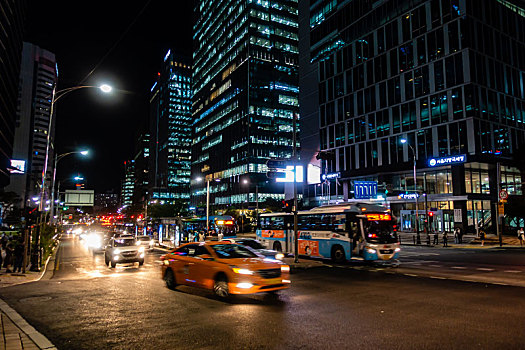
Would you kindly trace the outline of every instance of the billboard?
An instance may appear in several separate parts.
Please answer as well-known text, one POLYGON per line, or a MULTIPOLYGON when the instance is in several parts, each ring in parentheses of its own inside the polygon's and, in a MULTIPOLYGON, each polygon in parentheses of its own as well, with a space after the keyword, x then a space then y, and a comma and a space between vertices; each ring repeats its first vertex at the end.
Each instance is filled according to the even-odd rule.
POLYGON ((94 206, 94 190, 65 190, 65 201, 64 206, 94 206))
POLYGON ((9 170, 11 174, 24 174, 25 172, 25 163, 27 163, 23 160, 10 159, 10 168, 9 170))

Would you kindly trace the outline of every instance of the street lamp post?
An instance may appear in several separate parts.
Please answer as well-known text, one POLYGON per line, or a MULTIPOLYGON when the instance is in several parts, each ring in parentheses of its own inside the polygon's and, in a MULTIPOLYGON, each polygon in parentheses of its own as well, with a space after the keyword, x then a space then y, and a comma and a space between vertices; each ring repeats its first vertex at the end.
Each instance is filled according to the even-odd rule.
POLYGON ((407 144, 411 150, 413 154, 413 165, 414 187, 415 206, 416 230, 416 244, 420 245, 421 244, 421 240, 419 226, 418 205, 417 179, 416 166, 416 153, 413 147, 408 143, 407 139, 402 139, 399 141, 403 144, 407 144))
MULTIPOLYGON (((208 235, 209 229, 209 211, 210 191, 210 179, 206 179, 206 235, 208 235)), ((195 179, 198 182, 203 181, 203 177, 199 177, 195 179)), ((220 179, 215 179, 216 182, 220 182, 220 179)))
POLYGON ((81 151, 69 152, 59 155, 55 154, 54 165, 52 181, 51 190, 50 216, 50 222, 54 223, 55 209, 55 204, 54 206, 55 198, 55 197, 59 198, 60 194, 58 192, 56 197, 55 195, 55 191, 56 171, 58 162, 65 157, 69 155, 76 154, 80 154, 84 156, 88 155, 89 151, 85 150, 81 151))
POLYGON ((53 88, 51 96, 49 96, 51 99, 48 128, 46 142, 46 149, 41 179, 41 186, 39 207, 40 215, 39 229, 35 238, 35 245, 36 249, 33 249, 32 264, 31 270, 35 271, 39 271, 40 259, 39 255, 40 235, 44 221, 44 212, 43 214, 46 186, 46 180, 49 158, 49 152, 51 140, 51 129, 53 124, 54 110, 55 103, 59 101, 62 97, 71 92, 85 88, 99 88, 102 92, 107 93, 111 92, 112 87, 106 84, 99 86, 95 86, 81 85, 56 91, 56 84, 53 88))

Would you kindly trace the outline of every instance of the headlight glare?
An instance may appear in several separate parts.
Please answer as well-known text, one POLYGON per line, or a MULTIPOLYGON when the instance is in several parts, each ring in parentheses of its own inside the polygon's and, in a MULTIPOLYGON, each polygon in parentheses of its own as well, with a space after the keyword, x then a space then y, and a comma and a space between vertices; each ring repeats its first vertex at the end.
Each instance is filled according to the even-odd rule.
POLYGON ((232 269, 235 273, 247 275, 253 275, 253 271, 249 270, 250 269, 238 268, 232 268, 232 269))

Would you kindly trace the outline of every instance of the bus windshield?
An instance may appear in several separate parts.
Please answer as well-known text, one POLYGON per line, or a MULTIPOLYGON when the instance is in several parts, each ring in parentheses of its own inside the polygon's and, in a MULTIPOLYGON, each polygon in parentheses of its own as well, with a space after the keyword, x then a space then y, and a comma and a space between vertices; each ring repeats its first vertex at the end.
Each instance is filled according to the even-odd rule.
POLYGON ((365 227, 365 237, 367 242, 372 243, 382 244, 397 243, 398 239, 397 233, 393 231, 392 222, 390 221, 364 221, 365 227))

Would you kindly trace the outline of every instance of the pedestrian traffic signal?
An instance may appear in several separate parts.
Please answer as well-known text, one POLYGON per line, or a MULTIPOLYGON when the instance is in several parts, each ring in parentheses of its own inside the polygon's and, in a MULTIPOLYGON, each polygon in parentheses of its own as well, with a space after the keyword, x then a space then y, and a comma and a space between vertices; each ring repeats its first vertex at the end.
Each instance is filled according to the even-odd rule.
POLYGON ((293 211, 294 199, 289 199, 291 200, 284 200, 282 201, 283 205, 283 210, 288 213, 292 212, 293 211))
POLYGON ((433 217, 434 213, 432 212, 428 212, 428 216, 431 217, 433 217))

